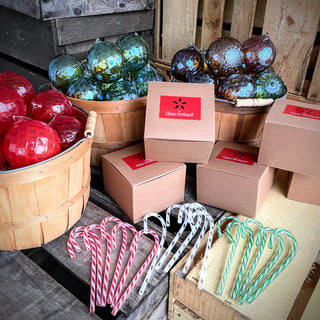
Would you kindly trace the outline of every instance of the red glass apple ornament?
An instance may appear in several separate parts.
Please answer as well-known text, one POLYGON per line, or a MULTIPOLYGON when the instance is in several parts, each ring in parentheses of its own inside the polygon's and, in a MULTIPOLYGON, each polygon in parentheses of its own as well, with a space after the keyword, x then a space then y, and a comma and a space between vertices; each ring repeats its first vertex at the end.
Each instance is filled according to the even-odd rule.
POLYGON ((26 116, 27 110, 25 103, 20 95, 13 89, 6 86, 0 84, 0 137, 4 135, 8 131, 11 126, 13 122, 13 116, 16 115, 22 116, 26 116))
POLYGON ((0 170, 1 172, 4 168, 5 161, 5 157, 2 149, 2 144, 0 140, 0 170))
POLYGON ((62 151, 67 149, 73 145, 84 137, 84 130, 85 128, 83 124, 77 119, 75 117, 65 116, 61 115, 63 116, 58 116, 54 119, 50 125, 57 132, 61 142, 62 150, 62 151))
POLYGON ((73 116, 73 107, 71 102, 65 95, 58 91, 52 90, 44 90, 36 95, 31 101, 30 105, 28 107, 28 115, 33 119, 42 121, 46 123, 50 123, 55 116, 60 115, 64 115, 73 116))
POLYGON ((28 105, 35 94, 34 89, 30 81, 21 75, 17 73, 11 72, 2 72, 4 73, 0 73, 0 84, 6 85, 7 86, 15 90, 22 98, 26 104, 27 105, 28 105))
POLYGON ((47 124, 37 120, 29 119, 22 119, 14 123, 5 136, 3 140, 3 151, 6 159, 13 169, 24 167, 44 160, 45 160, 61 152, 61 143, 57 132, 47 124))

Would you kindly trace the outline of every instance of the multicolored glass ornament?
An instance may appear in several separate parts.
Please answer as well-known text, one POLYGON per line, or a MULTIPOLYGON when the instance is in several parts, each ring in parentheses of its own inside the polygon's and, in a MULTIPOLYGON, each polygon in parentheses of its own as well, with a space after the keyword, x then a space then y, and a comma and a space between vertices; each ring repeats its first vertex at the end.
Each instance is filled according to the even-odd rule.
POLYGON ((188 76, 197 72, 203 69, 203 60, 201 54, 197 48, 192 44, 186 48, 182 49, 175 53, 171 62, 171 67, 172 75, 176 78, 174 79, 180 80, 186 82, 188 81, 188 76))
POLYGON ((93 74, 99 81, 110 82, 116 81, 122 77, 122 74, 125 63, 125 59, 123 55, 122 51, 118 46, 111 42, 104 42, 98 41, 90 50, 87 59, 87 65, 89 69, 93 74))
POLYGON ((133 76, 132 81, 134 84, 139 94, 139 96, 146 96, 148 91, 148 87, 149 81, 163 81, 164 77, 154 68, 149 64, 151 63, 147 63, 147 65, 137 73, 133 76))
POLYGON ((49 64, 48 71, 49 78, 51 82, 54 86, 56 88, 65 94, 71 82, 76 78, 80 77, 84 72, 84 70, 80 61, 74 57, 70 55, 61 55, 51 60, 49 64))
POLYGON ((112 83, 108 90, 106 94, 106 100, 112 101, 123 100, 127 100, 134 99, 139 97, 138 91, 132 86, 131 82, 127 81, 123 79, 121 79, 116 82, 112 83))
POLYGON ((66 94, 70 97, 79 99, 84 100, 104 100, 104 97, 102 89, 100 88, 96 82, 92 77, 88 76, 82 76, 72 81, 66 94))
POLYGON ((255 83, 252 76, 244 74, 233 74, 225 78, 221 83, 218 88, 217 93, 218 97, 224 99, 233 101, 238 98, 254 98, 256 94, 256 88, 255 83))
POLYGON ((261 98, 266 99, 270 98, 275 99, 283 97, 286 93, 287 92, 287 88, 284 82, 279 75, 274 72, 270 69, 269 69, 257 74, 254 76, 254 80, 256 85, 256 98, 261 98))
POLYGON ((261 72, 271 66, 275 59, 276 55, 276 48, 273 42, 271 41, 268 33, 258 36, 254 36, 248 39, 243 43, 242 48, 244 55, 244 59, 247 70, 254 72, 261 72))
POLYGON ((133 34, 122 37, 116 43, 122 51, 125 59, 125 64, 124 71, 127 73, 134 73, 142 69, 148 62, 150 54, 148 45, 146 41, 142 37, 137 34, 133 34))
POLYGON ((235 73, 241 68, 244 63, 244 55, 242 51, 241 43, 237 40, 231 37, 221 37, 212 42, 209 47, 206 53, 206 63, 209 69, 214 75, 219 77, 223 76, 227 76, 235 73))
POLYGON ((208 73, 203 71, 200 71, 194 74, 190 75, 189 74, 188 81, 189 79, 189 83, 203 83, 216 84, 216 82, 213 76, 208 73))

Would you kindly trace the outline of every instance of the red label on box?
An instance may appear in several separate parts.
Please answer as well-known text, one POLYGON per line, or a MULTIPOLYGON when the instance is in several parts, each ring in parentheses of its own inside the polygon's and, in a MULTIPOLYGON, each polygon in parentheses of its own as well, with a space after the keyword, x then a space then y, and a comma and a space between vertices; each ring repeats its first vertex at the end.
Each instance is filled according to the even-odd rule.
POLYGON ((225 160, 231 161, 248 165, 253 165, 257 160, 257 154, 254 154, 242 151, 227 148, 223 148, 216 158, 220 159, 225 160))
POLYGON ((190 97, 168 96, 160 96, 160 107, 159 118, 179 119, 196 120, 201 120, 201 97, 190 97))
POLYGON ((303 117, 313 119, 320 120, 320 110, 309 108, 302 107, 293 105, 287 105, 283 113, 295 116, 303 117))
POLYGON ((146 161, 144 152, 141 152, 136 154, 122 158, 122 160, 126 162, 131 169, 134 170, 144 167, 157 162, 158 161, 148 160, 147 159, 146 161))

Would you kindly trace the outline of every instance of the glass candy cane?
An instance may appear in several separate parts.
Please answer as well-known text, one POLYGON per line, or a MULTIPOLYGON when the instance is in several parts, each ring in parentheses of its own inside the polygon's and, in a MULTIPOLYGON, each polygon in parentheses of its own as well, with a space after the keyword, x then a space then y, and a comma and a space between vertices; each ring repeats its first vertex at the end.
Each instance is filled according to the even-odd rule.
POLYGON ((272 233, 270 239, 269 247, 273 247, 275 236, 277 236, 281 233, 287 235, 292 241, 292 249, 290 253, 283 263, 262 283, 260 287, 255 290, 247 299, 247 302, 250 303, 255 300, 268 285, 289 265, 295 256, 297 251, 297 246, 298 248, 297 242, 293 236, 289 231, 277 228, 272 233))
POLYGON ((158 248, 159 244, 159 240, 158 236, 155 232, 151 230, 146 229, 148 230, 143 229, 136 234, 134 238, 131 246, 130 251, 134 252, 134 256, 136 252, 139 240, 142 234, 151 234, 154 238, 155 240, 153 248, 149 255, 134 277, 129 285, 123 294, 120 298, 118 298, 118 294, 120 294, 121 290, 116 292, 114 303, 114 306, 112 311, 112 315, 116 315, 119 310, 130 293, 147 267, 150 262, 154 256, 158 248))
MULTIPOLYGON (((240 300, 239 299, 239 304, 243 304, 247 299, 251 293, 255 290, 263 279, 269 272, 276 263, 280 257, 283 251, 284 241, 278 234, 276 235, 279 241, 279 247, 277 251, 271 260, 267 265, 261 272, 259 275, 246 291, 243 294, 240 300)), ((274 230, 268 227, 264 227, 266 228, 261 229, 259 233, 271 232, 274 230)), ((274 241, 270 241, 269 244, 269 249, 273 249, 274 245, 274 241)))
POLYGON ((186 228, 188 223, 188 213, 187 209, 188 205, 189 204, 179 205, 176 204, 169 207, 166 212, 166 224, 168 228, 170 225, 170 215, 171 211, 175 208, 179 208, 178 221, 179 225, 180 224, 182 223, 182 215, 184 212, 184 219, 183 223, 181 227, 176 235, 164 253, 161 257, 159 261, 156 265, 156 270, 159 270, 162 266, 164 262, 165 261, 177 242, 186 228))
POLYGON ((155 268, 156 264, 159 259, 166 237, 166 224, 164 220, 159 214, 150 212, 144 218, 144 230, 147 231, 148 227, 147 223, 149 218, 153 217, 157 218, 160 222, 162 227, 162 234, 159 246, 157 251, 154 257, 148 270, 144 280, 140 288, 139 293, 141 295, 144 293, 148 283, 155 268))
POLYGON ((259 222, 253 219, 248 219, 244 222, 244 226, 251 222, 257 224, 261 231, 263 232, 258 232, 257 238, 256 241, 256 246, 259 248, 248 272, 241 286, 239 291, 239 295, 242 296, 247 287, 248 283, 251 278, 254 271, 259 261, 265 246, 267 237, 263 225, 259 222))
POLYGON ((223 277, 221 281, 219 289, 217 295, 222 295, 225 284, 231 265, 235 252, 236 248, 238 244, 241 233, 243 237, 244 232, 243 231, 243 227, 241 222, 238 218, 231 216, 226 216, 228 217, 223 217, 218 221, 217 226, 218 236, 222 238, 221 223, 225 220, 226 220, 230 219, 235 221, 229 222, 233 225, 236 225, 238 228, 235 240, 233 240, 231 235, 229 231, 230 228, 226 230, 228 236, 229 242, 234 244, 233 245, 231 251, 223 277))

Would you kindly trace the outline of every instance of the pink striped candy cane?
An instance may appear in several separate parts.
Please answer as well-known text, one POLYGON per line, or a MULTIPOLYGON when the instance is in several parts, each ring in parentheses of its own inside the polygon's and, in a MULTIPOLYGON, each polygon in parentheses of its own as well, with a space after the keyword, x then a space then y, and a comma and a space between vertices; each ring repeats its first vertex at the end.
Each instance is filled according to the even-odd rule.
POLYGON ((75 238, 79 236, 80 232, 81 234, 81 236, 85 228, 86 227, 79 227, 75 228, 70 232, 67 244, 67 248, 71 259, 75 259, 75 255, 72 246, 73 246, 77 252, 80 252, 81 250, 75 239, 75 238))
MULTIPOLYGON (((85 242, 88 237, 89 233, 94 238, 95 242, 97 258, 96 265, 96 269, 97 274, 96 281, 96 293, 97 297, 96 298, 96 302, 97 306, 101 306, 101 302, 102 284, 102 250, 100 240, 98 236, 94 231, 95 230, 100 230, 102 234, 101 227, 101 226, 96 224, 92 224, 92 225, 87 226, 84 231, 84 238, 85 242)), ((91 247, 92 249, 92 244, 91 247)))
POLYGON ((129 249, 132 250, 137 251, 137 247, 139 239, 142 234, 150 234, 154 237, 155 241, 154 246, 151 252, 143 264, 140 268, 127 288, 121 297, 116 303, 116 304, 113 309, 112 314, 112 315, 116 315, 119 310, 130 293, 134 287, 152 259, 156 253, 157 250, 159 245, 159 240, 158 235, 153 231, 148 229, 146 230, 144 229, 140 231, 135 235, 136 240, 134 239, 132 243, 134 245, 129 249))
POLYGON ((121 223, 122 221, 116 217, 110 216, 103 219, 100 225, 101 227, 101 235, 102 239, 106 239, 107 243, 105 262, 105 266, 103 282, 103 284, 101 306, 106 306, 107 300, 108 286, 109 278, 109 274, 111 258, 111 238, 109 233, 106 227, 106 223, 108 222, 112 222, 121 223))
POLYGON ((115 237, 117 229, 121 228, 122 230, 122 242, 121 249, 119 255, 118 260, 114 274, 114 275, 110 288, 108 299, 108 304, 112 304, 113 299, 120 272, 122 265, 124 255, 126 250, 127 242, 127 228, 128 228, 132 231, 134 235, 138 232, 136 230, 132 225, 122 222, 121 222, 114 227, 112 231, 112 244, 113 248, 116 248, 116 237, 115 237))

